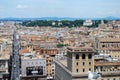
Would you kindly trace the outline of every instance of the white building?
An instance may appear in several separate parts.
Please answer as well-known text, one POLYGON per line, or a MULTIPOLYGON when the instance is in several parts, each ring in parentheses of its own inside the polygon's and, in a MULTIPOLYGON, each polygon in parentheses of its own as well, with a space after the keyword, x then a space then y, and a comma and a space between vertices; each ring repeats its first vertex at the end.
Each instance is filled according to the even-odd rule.
POLYGON ((47 72, 46 71, 46 59, 44 58, 40 58, 42 59, 22 59, 21 62, 21 75, 24 76, 46 76, 47 72))
POLYGON ((93 24, 92 20, 85 20, 83 24, 83 26, 91 26, 93 24))

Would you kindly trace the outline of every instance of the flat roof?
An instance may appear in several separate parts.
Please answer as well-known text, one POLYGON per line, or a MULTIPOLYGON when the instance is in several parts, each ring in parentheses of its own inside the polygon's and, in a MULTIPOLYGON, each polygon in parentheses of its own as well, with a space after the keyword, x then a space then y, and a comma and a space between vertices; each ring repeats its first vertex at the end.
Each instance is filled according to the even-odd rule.
POLYGON ((97 39, 101 42, 120 42, 120 38, 99 38, 97 39))
POLYGON ((70 52, 95 52, 95 49, 92 47, 69 47, 66 49, 70 52))

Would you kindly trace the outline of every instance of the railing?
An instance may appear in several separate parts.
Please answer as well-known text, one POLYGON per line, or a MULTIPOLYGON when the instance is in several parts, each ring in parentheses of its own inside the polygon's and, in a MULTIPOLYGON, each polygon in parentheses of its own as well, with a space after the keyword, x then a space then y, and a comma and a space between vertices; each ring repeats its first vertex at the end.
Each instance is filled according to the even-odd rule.
POLYGON ((104 72, 103 71, 101 72, 100 72, 103 76, 108 75, 112 76, 113 75, 117 75, 115 76, 119 75, 120 77, 120 71, 110 71, 106 72, 108 71, 104 72))
POLYGON ((78 73, 72 73, 73 76, 88 76, 88 72, 80 72, 78 73))
MULTIPOLYGON (((102 76, 110 76, 108 75, 112 76, 116 75, 116 76, 120 75, 120 71, 111 71, 105 72, 101 71, 103 72, 98 72, 102 74, 102 76)), ((77 73, 72 73, 73 76, 80 76, 78 77, 83 76, 88 76, 88 72, 81 72, 77 73)))
POLYGON ((0 72, 1 71, 3 72, 7 70, 4 68, 0 68, 0 72))
POLYGON ((103 62, 105 61, 101 62, 95 62, 97 61, 94 62, 95 66, 120 66, 120 62, 103 62))

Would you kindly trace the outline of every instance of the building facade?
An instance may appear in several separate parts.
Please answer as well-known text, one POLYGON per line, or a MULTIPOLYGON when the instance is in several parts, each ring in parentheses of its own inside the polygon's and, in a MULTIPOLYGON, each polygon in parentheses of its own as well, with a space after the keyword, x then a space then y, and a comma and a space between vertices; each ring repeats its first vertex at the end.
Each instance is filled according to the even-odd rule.
POLYGON ((31 77, 33 77, 31 79, 36 77, 39 78, 45 78, 47 74, 46 69, 46 59, 44 58, 40 59, 22 59, 21 62, 21 74, 22 80, 23 80, 28 77, 28 78, 31 77))
POLYGON ((94 71, 94 56, 95 50, 92 48, 84 48, 80 47, 82 48, 76 47, 78 48, 74 47, 69 47, 68 50, 66 59, 63 58, 63 59, 59 61, 55 60, 56 65, 55 68, 56 66, 55 71, 55 80, 87 80, 88 71, 94 71))
POLYGON ((108 54, 112 57, 116 59, 120 59, 120 38, 113 38, 107 37, 109 38, 96 38, 96 42, 95 45, 96 43, 96 48, 98 52, 99 53, 104 54, 102 53, 107 54, 108 54))
POLYGON ((73 47, 72 48, 68 48, 67 56, 66 59, 62 58, 60 59, 56 59, 55 62, 55 67, 56 65, 55 72, 55 80, 88 80, 88 71, 100 73, 103 76, 97 80, 120 80, 120 62, 118 61, 114 62, 110 61, 107 61, 107 58, 99 58, 97 57, 96 59, 95 54, 96 53, 95 49, 91 48, 87 48, 77 47, 78 48, 73 47))

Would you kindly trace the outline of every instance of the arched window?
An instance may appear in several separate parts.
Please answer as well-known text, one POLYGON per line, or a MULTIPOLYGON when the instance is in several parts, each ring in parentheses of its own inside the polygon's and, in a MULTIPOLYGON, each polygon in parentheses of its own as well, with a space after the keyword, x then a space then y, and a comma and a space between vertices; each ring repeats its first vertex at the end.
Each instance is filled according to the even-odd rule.
POLYGON ((76 64, 78 67, 78 62, 76 64))
POLYGON ((82 54, 82 59, 85 59, 85 54, 82 54))
POLYGON ((89 71, 91 71, 91 68, 89 68, 89 71))
POLYGON ((83 72, 85 72, 85 69, 83 67, 83 72))
POLYGON ((83 62, 83 67, 85 64, 85 62, 83 62))
POLYGON ((88 59, 92 59, 92 54, 88 54, 88 59))
POLYGON ((77 53, 76 55, 76 59, 79 59, 79 55, 77 53))
POLYGON ((91 65, 91 62, 89 62, 89 65, 91 65))
POLYGON ((76 69, 76 72, 78 72, 78 69, 76 69))

